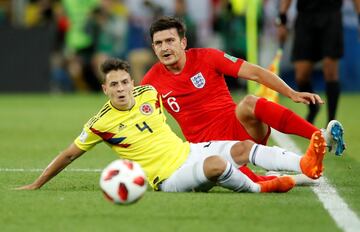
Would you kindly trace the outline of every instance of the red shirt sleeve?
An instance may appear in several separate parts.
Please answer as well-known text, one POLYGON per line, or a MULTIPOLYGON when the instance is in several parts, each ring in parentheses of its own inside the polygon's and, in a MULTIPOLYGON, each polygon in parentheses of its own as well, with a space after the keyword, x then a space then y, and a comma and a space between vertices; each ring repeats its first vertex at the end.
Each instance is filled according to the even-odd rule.
POLYGON ((210 65, 212 65, 215 69, 217 71, 228 76, 236 77, 237 79, 238 75, 238 72, 244 60, 240 58, 237 58, 217 49, 209 48, 207 50, 206 58, 210 65))

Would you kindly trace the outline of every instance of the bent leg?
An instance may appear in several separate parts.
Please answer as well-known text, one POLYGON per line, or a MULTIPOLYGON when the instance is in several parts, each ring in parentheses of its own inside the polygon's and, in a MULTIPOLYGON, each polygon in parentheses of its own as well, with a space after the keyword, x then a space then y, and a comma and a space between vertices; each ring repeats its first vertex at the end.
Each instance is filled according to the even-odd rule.
POLYGON ((260 192, 260 186, 252 181, 246 176, 238 170, 222 157, 213 155, 201 160, 185 165, 184 165, 175 172, 167 179, 162 183, 160 189, 165 192, 178 192, 201 191, 208 191, 217 183, 221 186, 234 191, 241 192, 260 192))
MULTIPOLYGON (((265 140, 267 135, 270 128, 263 121, 256 117, 254 112, 257 100, 259 99, 258 97, 251 95, 247 95, 240 101, 235 110, 236 116, 239 121, 243 126, 248 134, 258 143, 260 143, 265 140)), ((267 142, 266 140, 265 143, 267 142)))
POLYGON ((186 192, 197 191, 206 192, 212 188, 216 183, 209 180, 205 175, 203 165, 203 160, 199 159, 199 160, 190 161, 190 162, 183 165, 177 170, 168 178, 160 184, 159 189, 164 192, 186 192))
POLYGON ((225 160, 219 156, 211 156, 206 158, 204 162, 204 172, 206 177, 211 180, 217 182, 221 186, 228 189, 232 190, 236 192, 260 192, 260 186, 252 181, 245 175, 233 166, 230 162, 225 160))
MULTIPOLYGON (((264 128, 265 124, 281 132, 288 134, 293 134, 310 139, 312 134, 319 129, 302 118, 290 110, 285 107, 273 102, 268 101, 264 98, 260 98, 253 96, 249 95, 244 98, 239 104, 236 110, 237 117, 251 136, 259 136, 264 133, 264 128), (261 126, 256 126, 260 124, 257 124, 260 122, 261 126), (253 123, 257 121, 258 123, 253 123)), ((258 137, 253 137, 256 139, 258 137)))
POLYGON ((270 180, 275 178, 275 176, 263 176, 255 174, 252 170, 244 165, 248 163, 248 155, 254 142, 250 140, 246 140, 242 141, 214 141, 206 143, 198 144, 201 148, 201 154, 217 154, 219 155, 236 167, 244 174, 256 183, 262 181, 270 180), (231 154, 237 154, 237 157, 232 157, 231 154))
MULTIPOLYGON (((264 192, 287 192, 295 186, 295 181, 292 177, 288 176, 281 177, 277 177, 271 180, 263 181, 256 183, 252 181, 245 175, 237 169, 227 160, 225 169, 221 175, 217 179, 217 183, 221 186, 236 192, 251 192, 255 193, 264 192)), ((215 156, 210 157, 205 161, 210 162, 222 163, 222 168, 224 164, 219 156, 212 160, 208 159, 215 157, 215 156)), ((205 164, 204 169, 205 171, 205 164)))

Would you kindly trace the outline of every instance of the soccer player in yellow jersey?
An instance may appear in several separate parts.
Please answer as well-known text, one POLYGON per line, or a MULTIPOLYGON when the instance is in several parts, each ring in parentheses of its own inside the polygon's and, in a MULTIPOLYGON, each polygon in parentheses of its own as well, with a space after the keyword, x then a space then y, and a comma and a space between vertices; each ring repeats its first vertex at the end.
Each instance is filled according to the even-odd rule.
MULTIPOLYGON (((189 153, 190 147, 188 142, 184 142, 172 132, 165 120, 165 116, 160 106, 160 101, 154 88, 150 86, 140 86, 132 90, 132 88, 122 93, 106 90, 107 94, 111 96, 112 101, 107 102, 97 115, 86 124, 82 133, 75 141, 75 145, 82 150, 87 151, 98 143, 102 141, 106 143, 117 153, 121 155, 121 158, 133 160, 139 163, 146 172, 150 183, 156 184, 158 181, 169 177, 186 159, 189 153), (127 103, 123 109, 115 107, 116 105, 115 101, 119 101, 119 105, 123 102, 127 103)), ((110 82, 110 89, 117 88, 118 81, 114 81, 113 85, 110 82)), ((131 85, 129 77, 123 81, 131 85)))
POLYGON ((122 158, 138 162, 144 170, 150 184, 154 189, 167 192, 206 191, 217 185, 239 192, 288 192, 296 183, 291 176, 278 177, 272 180, 255 183, 236 168, 248 162, 269 170, 281 170, 296 171, 314 179, 319 178, 322 173, 322 162, 325 151, 326 144, 321 132, 314 132, 309 147, 305 155, 301 156, 277 147, 269 147, 257 144, 249 140, 243 141, 214 141, 196 144, 184 142, 173 133, 167 123, 163 111, 161 99, 155 89, 150 86, 144 86, 134 87, 134 83, 129 74, 129 65, 122 60, 110 58, 100 66, 104 76, 102 87, 109 100, 98 113, 85 124, 82 132, 69 147, 64 150, 53 160, 39 177, 31 184, 20 187, 17 189, 38 189, 46 183, 77 158, 100 142, 105 142, 122 158))

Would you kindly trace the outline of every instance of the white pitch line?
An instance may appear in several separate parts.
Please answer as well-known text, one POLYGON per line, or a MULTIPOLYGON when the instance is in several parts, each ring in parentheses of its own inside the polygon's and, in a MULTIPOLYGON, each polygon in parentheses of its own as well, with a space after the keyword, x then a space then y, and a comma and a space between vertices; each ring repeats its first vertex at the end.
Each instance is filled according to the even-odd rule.
MULTIPOLYGON (((360 221, 358 216, 352 211, 348 205, 339 195, 336 190, 325 177, 320 178, 320 185, 311 187, 314 192, 322 203, 324 207, 328 212, 340 229, 346 232, 358 232, 360 227, 360 221)), ((271 134, 276 143, 280 145, 281 147, 299 154, 303 154, 299 148, 289 136, 273 129, 271 134)))
MULTIPOLYGON (((357 215, 351 210, 347 204, 338 194, 336 190, 328 181, 325 177, 321 177, 319 186, 315 186, 311 187, 314 192, 317 196, 338 226, 346 232, 355 232, 359 231, 360 225, 360 221, 357 215)), ((277 144, 286 149, 294 152, 299 154, 303 154, 299 148, 289 136, 272 129, 272 137, 277 144)), ((0 172, 40 172, 44 170, 40 169, 32 168, 34 169, 12 168, 0 168, 0 172)), ((63 171, 74 172, 101 172, 101 169, 75 169, 66 169, 63 171)))
MULTIPOLYGON (((0 172, 41 172, 45 169, 33 168, 27 169, 21 168, 0 168, 0 172)), ((100 172, 103 170, 101 169, 92 169, 84 168, 86 169, 76 168, 72 168, 70 169, 65 169, 62 171, 73 172, 100 172)))

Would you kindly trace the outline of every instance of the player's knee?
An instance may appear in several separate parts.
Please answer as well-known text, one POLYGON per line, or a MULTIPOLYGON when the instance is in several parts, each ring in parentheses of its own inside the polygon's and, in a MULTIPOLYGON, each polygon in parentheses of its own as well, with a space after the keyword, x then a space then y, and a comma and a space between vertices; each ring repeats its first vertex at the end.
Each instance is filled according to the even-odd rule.
POLYGON ((246 108, 254 108, 258 99, 259 99, 259 97, 252 95, 247 95, 240 101, 239 106, 239 107, 246 108))
POLYGON ((214 181, 215 182, 218 178, 226 169, 227 162, 222 157, 214 155, 214 156, 207 157, 204 162, 204 171, 205 175, 210 181, 214 181))
POLYGON ((234 144, 231 149, 230 152, 233 159, 235 163, 239 165, 243 165, 249 162, 249 156, 251 149, 254 144, 254 142, 250 140, 243 140, 245 141, 240 141, 234 144))
POLYGON ((295 79, 297 84, 300 85, 304 85, 310 82, 311 76, 311 71, 310 73, 304 72, 300 72, 300 71, 296 73, 295 79))
POLYGON ((240 120, 243 118, 253 115, 254 109, 255 109, 256 103, 259 98, 253 95, 247 95, 241 100, 237 106, 236 111, 237 118, 240 120))
POLYGON ((308 83, 311 79, 311 74, 313 70, 313 66, 312 62, 306 61, 296 61, 295 64, 295 76, 296 82, 298 85, 302 85, 308 83))
POLYGON ((323 69, 324 75, 325 80, 328 81, 337 81, 338 79, 338 72, 337 68, 332 67, 328 65, 324 65, 323 69))

